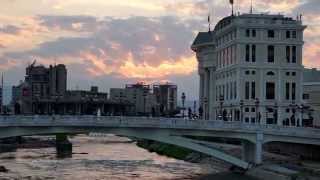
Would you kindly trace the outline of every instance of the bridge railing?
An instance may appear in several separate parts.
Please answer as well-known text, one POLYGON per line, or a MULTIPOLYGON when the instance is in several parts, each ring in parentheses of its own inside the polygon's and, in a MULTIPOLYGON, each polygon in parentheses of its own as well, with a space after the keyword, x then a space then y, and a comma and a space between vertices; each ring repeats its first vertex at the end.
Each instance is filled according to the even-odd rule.
POLYGON ((266 133, 292 135, 303 135, 307 136, 314 135, 320 136, 320 130, 315 128, 295 127, 272 125, 249 124, 238 122, 213 121, 201 120, 190 120, 178 118, 167 118, 159 117, 155 118, 145 117, 136 117, 114 116, 62 116, 57 115, 55 116, 0 116, 0 126, 14 126, 18 127, 25 126, 75 126, 84 127, 88 126, 107 127, 135 127, 164 128, 187 129, 212 130, 222 130, 239 131, 256 132, 260 131, 266 133))

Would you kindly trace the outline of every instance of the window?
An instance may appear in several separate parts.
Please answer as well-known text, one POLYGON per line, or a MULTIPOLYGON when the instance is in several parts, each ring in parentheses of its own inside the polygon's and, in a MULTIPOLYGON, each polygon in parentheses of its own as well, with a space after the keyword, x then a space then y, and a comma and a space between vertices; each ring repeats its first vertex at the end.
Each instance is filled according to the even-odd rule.
POLYGON ((289 113, 290 111, 289 107, 288 109, 287 107, 286 112, 289 113))
POLYGON ((226 100, 230 99, 229 98, 229 84, 226 84, 226 100))
POLYGON ((270 71, 266 73, 268 74, 266 75, 270 76, 274 76, 276 74, 274 72, 270 71))
POLYGON ((249 99, 249 93, 250 89, 249 91, 250 86, 249 88, 250 84, 251 83, 247 82, 245 84, 245 99, 249 99))
POLYGON ((286 72, 286 76, 290 76, 290 72, 286 72))
POLYGON ((252 30, 252 37, 256 37, 256 30, 252 30))
POLYGON ((286 46, 286 57, 287 63, 290 63, 290 46, 286 46))
POLYGON ((291 36, 290 31, 286 31, 286 37, 287 39, 290 38, 290 34, 291 36))
POLYGON ((292 76, 296 76, 296 72, 292 72, 292 76))
POLYGON ((310 98, 309 95, 310 94, 303 94, 303 99, 306 100, 310 98))
POLYGON ((250 71, 248 70, 244 72, 246 73, 244 74, 249 75, 250 73, 250 71))
POLYGON ((256 73, 256 71, 251 71, 252 75, 255 75, 256 73))
POLYGON ((246 117, 245 120, 246 123, 249 123, 249 117, 246 117))
POLYGON ((275 33, 274 30, 268 30, 268 37, 270 38, 274 38, 275 37, 275 33))
POLYGON ((297 35, 296 31, 292 31, 292 38, 296 38, 297 36, 297 35))
POLYGON ((296 83, 292 83, 292 100, 295 100, 296 98, 296 83))
POLYGON ((255 62, 256 60, 256 45, 252 45, 252 62, 255 62))
POLYGON ((267 100, 271 100, 275 99, 275 83, 273 82, 267 82, 266 85, 266 98, 267 100))
POLYGON ((296 63, 296 46, 292 46, 292 63, 296 63))
POLYGON ((272 63, 273 61, 274 63, 274 46, 270 45, 268 47, 268 62, 272 63))
POLYGON ((246 45, 246 62, 247 62, 251 61, 249 60, 250 56, 249 58, 250 54, 249 56, 250 52, 250 46, 248 45, 246 45))
POLYGON ((234 99, 238 98, 237 97, 237 84, 238 83, 234 82, 234 99))
POLYGON ((251 112, 255 112, 255 108, 251 108, 251 112))
POLYGON ((255 123, 256 118, 252 117, 251 118, 251 123, 255 123))
POLYGON ((233 99, 233 84, 234 83, 230 82, 230 99, 233 99))
POLYGON ((246 31, 246 37, 250 37, 250 30, 248 28, 246 31))
POLYGON ((255 92, 256 87, 254 86, 256 86, 255 82, 252 82, 251 85, 251 89, 252 87, 251 92, 251 98, 254 99, 255 99, 255 95, 256 97, 255 92))
POLYGON ((290 83, 286 83, 285 89, 286 93, 286 100, 289 100, 290 98, 290 83))
POLYGON ((247 106, 245 109, 245 112, 250 112, 250 110, 247 106))

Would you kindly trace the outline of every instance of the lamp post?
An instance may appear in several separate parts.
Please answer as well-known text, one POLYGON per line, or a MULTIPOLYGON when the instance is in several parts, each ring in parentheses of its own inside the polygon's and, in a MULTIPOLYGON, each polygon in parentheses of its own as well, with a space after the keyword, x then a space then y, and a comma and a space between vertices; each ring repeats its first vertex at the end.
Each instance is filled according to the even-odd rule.
POLYGON ((292 120, 294 120, 296 126, 295 117, 295 112, 297 108, 297 106, 293 100, 292 103, 288 106, 291 108, 292 112, 292 116, 290 118, 289 122, 289 126, 292 126, 292 120))
POLYGON ((223 105, 224 101, 223 103, 224 99, 224 96, 222 95, 221 94, 219 98, 220 104, 220 116, 222 121, 223 119, 223 105))
POLYGON ((260 102, 258 98, 255 99, 256 115, 256 123, 257 121, 260 125, 259 111, 258 110, 260 102))
POLYGON ((242 100, 240 100, 240 121, 243 122, 243 111, 244 101, 242 100))
POLYGON ((277 124, 278 120, 278 106, 277 102, 275 102, 274 107, 274 120, 273 124, 277 124))
POLYGON ((207 104, 208 104, 208 100, 205 96, 204 101, 204 119, 207 120, 207 113, 208 109, 207 104))
POLYGON ((182 113, 183 119, 185 115, 185 114, 184 110, 185 112, 185 102, 186 96, 184 92, 183 92, 181 97, 182 103, 183 112, 182 113))

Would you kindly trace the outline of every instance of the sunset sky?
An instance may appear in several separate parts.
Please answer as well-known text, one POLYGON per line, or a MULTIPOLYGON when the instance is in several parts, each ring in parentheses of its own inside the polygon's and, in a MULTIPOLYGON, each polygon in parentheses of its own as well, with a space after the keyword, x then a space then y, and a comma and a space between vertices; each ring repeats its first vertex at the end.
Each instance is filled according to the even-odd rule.
MULTIPOLYGON (((189 99, 197 98, 198 88, 197 63, 194 54, 189 48, 198 31, 207 31, 206 19, 209 11, 213 15, 212 20, 214 24, 223 17, 230 14, 231 9, 228 0, 0 0, 0 71, 5 73, 5 81, 7 86, 17 84, 24 76, 26 65, 36 59, 39 64, 49 65, 55 62, 67 64, 69 89, 82 88, 88 89, 90 85, 98 85, 102 91, 107 91, 111 87, 121 87, 125 84, 140 81, 151 82, 172 82, 178 84, 180 92, 185 91, 189 99)), ((320 67, 320 0, 254 0, 254 12, 281 13, 295 18, 298 13, 302 13, 304 24, 308 26, 305 32, 304 63, 305 67, 320 67)), ((235 0, 235 10, 243 13, 248 12, 250 0, 235 0)))

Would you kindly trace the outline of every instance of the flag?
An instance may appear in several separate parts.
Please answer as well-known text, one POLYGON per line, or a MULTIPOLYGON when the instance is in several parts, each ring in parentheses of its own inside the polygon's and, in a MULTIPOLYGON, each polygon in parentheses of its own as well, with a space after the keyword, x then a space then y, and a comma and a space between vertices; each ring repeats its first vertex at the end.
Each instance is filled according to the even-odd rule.
POLYGON ((232 4, 234 4, 234 0, 230 0, 230 4, 234 5, 232 4))

